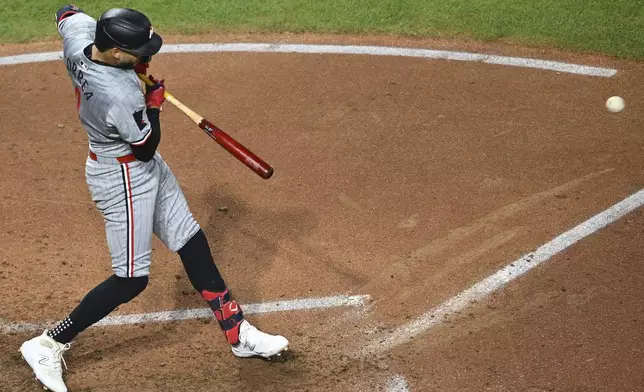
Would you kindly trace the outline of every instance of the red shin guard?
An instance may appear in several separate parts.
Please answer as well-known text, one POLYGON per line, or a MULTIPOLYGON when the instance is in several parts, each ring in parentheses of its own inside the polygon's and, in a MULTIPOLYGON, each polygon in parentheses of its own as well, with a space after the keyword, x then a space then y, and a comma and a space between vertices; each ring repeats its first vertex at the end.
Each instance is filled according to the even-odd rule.
POLYGON ((222 292, 212 292, 205 290, 201 292, 202 297, 207 301, 220 325, 228 342, 233 345, 239 343, 239 325, 244 319, 243 312, 237 303, 233 300, 229 290, 222 292))

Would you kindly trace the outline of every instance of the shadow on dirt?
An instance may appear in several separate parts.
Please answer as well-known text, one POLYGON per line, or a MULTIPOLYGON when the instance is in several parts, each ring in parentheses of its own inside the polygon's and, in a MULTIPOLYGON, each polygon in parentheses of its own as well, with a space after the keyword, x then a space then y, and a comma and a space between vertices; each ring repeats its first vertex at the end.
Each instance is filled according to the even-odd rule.
MULTIPOLYGON (((294 241, 314 229, 317 223, 311 213, 303 208, 295 211, 291 208, 287 210, 262 209, 262 206, 251 206, 245 202, 243 196, 235 195, 228 191, 225 186, 217 185, 206 194, 206 205, 212 206, 208 220, 200 223, 206 234, 215 262, 227 285, 233 294, 240 302, 243 309, 243 303, 269 301, 257 287, 265 272, 270 270, 279 249, 280 243, 286 240, 294 241)), ((176 280, 175 291, 176 303, 185 303, 185 295, 195 296, 194 300, 189 300, 196 307, 205 307, 203 301, 194 291, 188 278, 176 280)), ((178 262, 176 275, 185 277, 185 272, 182 265, 178 262)))

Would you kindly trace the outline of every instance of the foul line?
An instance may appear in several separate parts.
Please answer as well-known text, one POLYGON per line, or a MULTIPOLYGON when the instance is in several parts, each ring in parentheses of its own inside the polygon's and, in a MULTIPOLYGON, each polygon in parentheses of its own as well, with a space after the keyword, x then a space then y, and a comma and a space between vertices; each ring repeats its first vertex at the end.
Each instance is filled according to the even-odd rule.
MULTIPOLYGON (((566 73, 600 77, 613 77, 618 71, 613 69, 574 64, 555 61, 467 52, 380 46, 287 44, 263 43, 205 43, 201 44, 179 44, 163 46, 161 53, 233 52, 288 53, 321 54, 344 54, 408 57, 475 62, 545 70, 566 73)), ((0 57, 0 66, 40 62, 53 61, 62 59, 62 52, 46 52, 18 55, 14 56, 0 57)))
POLYGON ((384 338, 379 338, 374 340, 362 350, 362 355, 367 355, 388 350, 405 343, 414 337, 441 323, 452 315, 462 310, 493 293, 582 239, 609 225, 634 210, 644 205, 644 189, 643 189, 595 216, 564 233, 538 248, 535 252, 523 256, 497 272, 482 280, 411 322, 396 329, 390 334, 384 338))
MULTIPOLYGON (((367 295, 358 295, 354 296, 340 295, 339 296, 321 297, 248 304, 243 306, 244 314, 257 314, 272 313, 284 311, 307 310, 321 309, 339 307, 359 307, 364 306, 366 301, 371 297, 367 295)), ((122 325, 168 322, 192 319, 212 318, 213 314, 210 308, 203 309, 193 309, 177 310, 138 314, 109 316, 96 323, 93 327, 115 326, 122 325)), ((0 324, 0 329, 3 333, 20 332, 28 332, 42 330, 53 323, 34 324, 30 323, 5 324, 0 324)))

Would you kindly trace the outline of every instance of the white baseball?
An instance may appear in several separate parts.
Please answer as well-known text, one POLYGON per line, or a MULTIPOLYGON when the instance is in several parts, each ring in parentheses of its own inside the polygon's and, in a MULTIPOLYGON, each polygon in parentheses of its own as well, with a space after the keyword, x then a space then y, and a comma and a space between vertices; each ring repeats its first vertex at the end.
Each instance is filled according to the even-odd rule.
POLYGON ((606 107, 609 111, 613 113, 617 113, 621 112, 624 108, 625 106, 625 102, 623 98, 618 96, 611 96, 606 102, 606 107))

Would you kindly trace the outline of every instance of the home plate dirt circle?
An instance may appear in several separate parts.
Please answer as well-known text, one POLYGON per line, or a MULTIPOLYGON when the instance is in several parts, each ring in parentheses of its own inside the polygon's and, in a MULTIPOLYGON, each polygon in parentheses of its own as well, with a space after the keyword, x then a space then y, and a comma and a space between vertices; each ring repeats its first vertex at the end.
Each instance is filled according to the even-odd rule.
MULTIPOLYGON (((165 78, 169 92, 268 161, 276 170, 272 179, 263 181, 207 138, 181 113, 168 106, 162 115, 163 138, 160 150, 180 182, 193 212, 210 239, 217 264, 240 302, 266 311, 248 315, 260 328, 288 336, 294 356, 288 363, 268 363, 234 358, 210 318, 202 318, 203 305, 185 276, 178 258, 155 240, 150 286, 138 299, 119 308, 104 328, 91 328, 81 335, 66 357, 69 390, 115 391, 204 390, 215 385, 222 391, 292 390, 405 391, 598 389, 603 379, 626 391, 644 382, 638 374, 617 379, 617 363, 634 367, 644 359, 638 348, 644 311, 637 294, 644 278, 638 234, 644 225, 639 207, 641 182, 642 106, 637 99, 644 74, 641 64, 591 56, 574 55, 505 46, 486 52, 467 43, 462 51, 411 40, 398 47, 383 37, 381 46, 373 38, 323 42, 308 38, 302 43, 257 43, 171 44, 151 63, 151 74, 165 78), (550 261, 463 306, 428 331, 398 340, 399 331, 474 285, 596 216, 603 217, 595 229, 548 256, 550 261), (604 101, 615 94, 627 98, 630 106, 617 115, 606 112, 604 101), (619 214, 600 215, 618 205, 619 214), (614 350, 626 353, 616 362, 614 350)), ((7 392, 37 389, 16 349, 45 322, 59 319, 111 271, 101 216, 91 204, 83 174, 88 142, 75 114, 73 93, 57 51, 32 54, 3 52, 0 62, 6 103, 0 107, 5 185, 0 191, 3 219, 0 279, 3 298, 0 366, 7 392)))

